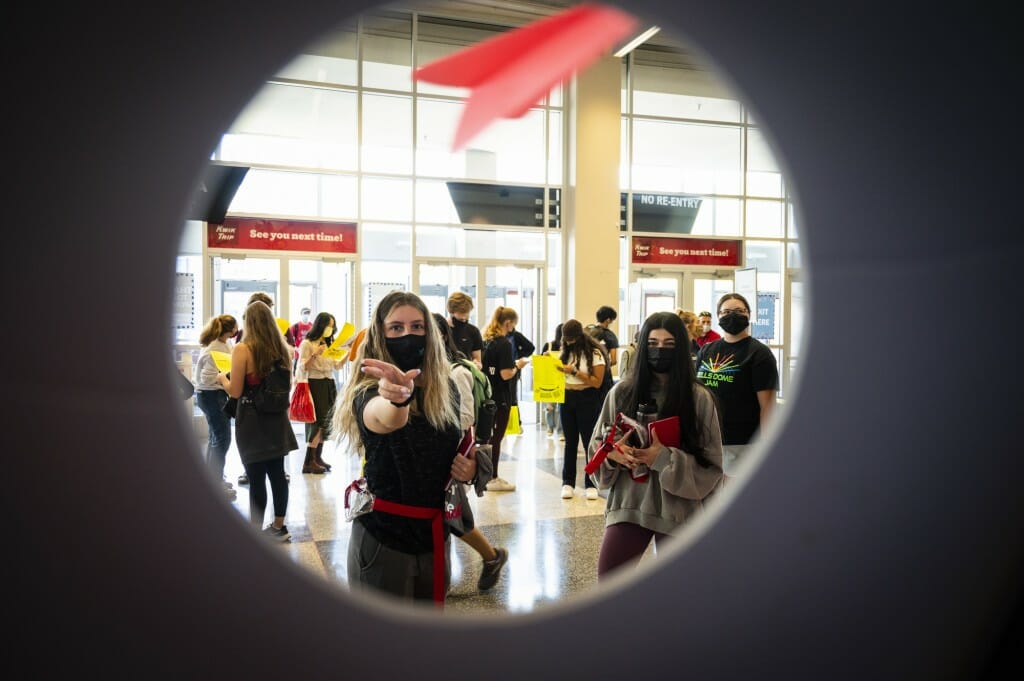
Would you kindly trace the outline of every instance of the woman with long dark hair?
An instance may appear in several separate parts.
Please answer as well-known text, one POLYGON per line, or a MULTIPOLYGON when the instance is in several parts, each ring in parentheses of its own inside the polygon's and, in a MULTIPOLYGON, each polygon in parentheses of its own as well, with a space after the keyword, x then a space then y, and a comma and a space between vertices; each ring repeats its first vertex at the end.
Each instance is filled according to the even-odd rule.
POLYGON ((679 442, 663 443, 654 433, 646 447, 634 446, 628 436, 619 439, 594 474, 600 488, 608 490, 605 515, 605 530, 598 562, 598 579, 619 566, 637 564, 653 537, 656 547, 702 509, 709 496, 722 484, 722 440, 715 400, 710 391, 697 382, 689 351, 690 336, 682 320, 674 312, 658 312, 649 316, 640 330, 635 360, 629 372, 612 387, 603 406, 589 449, 594 455, 620 413, 633 418, 641 409, 641 405, 657 405, 655 420, 678 417, 679 442))
MULTIPOLYGON (((561 371, 566 374, 565 383, 565 400, 560 409, 560 419, 565 440, 563 458, 561 499, 570 499, 574 498, 577 475, 578 448, 582 444, 586 453, 602 404, 602 386, 606 371, 610 371, 607 352, 595 338, 584 331, 582 323, 575 319, 568 319, 562 326, 561 371)), ((593 480, 584 473, 585 496, 589 500, 597 500, 598 490, 593 480)))
POLYGON ((337 395, 337 387, 332 372, 343 367, 345 359, 335 360, 322 356, 333 341, 333 336, 337 329, 335 318, 327 312, 320 312, 300 344, 297 365, 297 380, 307 380, 315 412, 315 421, 305 424, 306 453, 302 469, 302 473, 322 474, 330 470, 331 466, 322 459, 323 445, 328 436, 332 411, 337 395))

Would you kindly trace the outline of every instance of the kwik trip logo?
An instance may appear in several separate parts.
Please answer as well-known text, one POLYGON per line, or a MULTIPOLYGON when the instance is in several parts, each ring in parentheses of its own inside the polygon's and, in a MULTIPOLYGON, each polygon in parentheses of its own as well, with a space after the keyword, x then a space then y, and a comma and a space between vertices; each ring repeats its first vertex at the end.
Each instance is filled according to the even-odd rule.
POLYGON ((650 254, 650 243, 646 242, 642 242, 634 241, 634 257, 641 258, 647 258, 650 254))
POLYGON ((238 226, 233 226, 217 225, 214 232, 216 243, 229 242, 233 242, 237 241, 238 226))

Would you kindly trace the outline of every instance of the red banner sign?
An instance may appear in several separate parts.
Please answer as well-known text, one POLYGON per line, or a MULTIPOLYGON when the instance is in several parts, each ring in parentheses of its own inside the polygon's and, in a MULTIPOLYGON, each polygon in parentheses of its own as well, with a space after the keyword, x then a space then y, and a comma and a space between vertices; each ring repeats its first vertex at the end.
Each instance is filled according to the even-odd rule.
POLYGON ((632 263, 637 264, 736 266, 742 265, 742 240, 683 237, 651 237, 633 236, 632 241, 632 263))
POLYGON ((334 223, 291 220, 279 220, 227 217, 222 225, 207 224, 208 248, 250 250, 266 250, 298 252, 356 253, 356 223, 334 223))

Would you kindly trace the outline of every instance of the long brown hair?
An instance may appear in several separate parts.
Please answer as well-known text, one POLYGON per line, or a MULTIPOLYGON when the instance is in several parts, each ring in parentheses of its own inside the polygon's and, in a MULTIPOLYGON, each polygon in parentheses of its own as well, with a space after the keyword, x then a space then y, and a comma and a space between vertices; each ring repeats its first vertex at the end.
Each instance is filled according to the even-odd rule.
POLYGON ((283 364, 291 369, 291 353, 270 308, 265 303, 257 301, 248 305, 244 313, 245 331, 242 343, 247 346, 252 354, 256 375, 262 378, 268 375, 276 364, 283 364))

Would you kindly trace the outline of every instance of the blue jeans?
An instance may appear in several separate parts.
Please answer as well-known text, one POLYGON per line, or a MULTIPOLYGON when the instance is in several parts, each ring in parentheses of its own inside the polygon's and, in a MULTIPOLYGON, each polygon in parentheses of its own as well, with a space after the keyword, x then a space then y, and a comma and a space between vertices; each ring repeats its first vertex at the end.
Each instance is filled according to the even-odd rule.
POLYGON ((227 393, 222 390, 199 390, 196 395, 197 403, 206 418, 209 433, 208 442, 205 458, 209 467, 218 480, 222 479, 225 466, 226 454, 231 444, 231 428, 230 419, 222 409, 228 398, 227 393))

